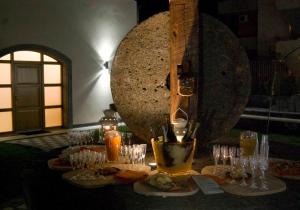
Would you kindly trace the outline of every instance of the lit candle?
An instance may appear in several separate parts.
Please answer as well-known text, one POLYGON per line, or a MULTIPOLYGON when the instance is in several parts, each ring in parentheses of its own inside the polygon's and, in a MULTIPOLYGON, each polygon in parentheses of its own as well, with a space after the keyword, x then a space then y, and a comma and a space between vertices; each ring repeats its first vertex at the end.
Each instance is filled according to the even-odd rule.
POLYGON ((172 125, 173 123, 174 131, 174 132, 176 136, 178 142, 182 142, 182 140, 184 136, 186 131, 185 129, 187 122, 188 121, 182 118, 178 118, 174 120, 173 119, 172 125))
POLYGON ((104 125, 103 127, 104 131, 110 131, 111 130, 111 126, 109 125, 104 125))

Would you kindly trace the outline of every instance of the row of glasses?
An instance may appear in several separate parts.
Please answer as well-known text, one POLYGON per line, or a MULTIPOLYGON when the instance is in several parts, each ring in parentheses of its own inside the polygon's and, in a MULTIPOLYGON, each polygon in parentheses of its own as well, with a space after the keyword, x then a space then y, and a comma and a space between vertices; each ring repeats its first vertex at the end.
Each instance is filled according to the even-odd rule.
POLYGON ((122 144, 120 153, 121 157, 121 161, 125 163, 132 164, 132 165, 139 164, 145 165, 146 152, 147 144, 134 144, 132 145, 123 145, 122 144))
MULTIPOLYGON (((226 165, 228 158, 230 161, 230 172, 231 174, 239 169, 241 170, 242 176, 242 180, 240 186, 244 187, 248 186, 245 179, 246 175, 246 171, 249 166, 252 174, 251 183, 249 187, 253 189, 257 189, 258 187, 256 183, 256 175, 258 168, 261 175, 260 178, 261 182, 260 189, 263 190, 267 190, 268 188, 267 183, 265 177, 265 173, 268 168, 268 158, 269 150, 268 139, 266 135, 263 135, 259 147, 257 133, 252 131, 241 132, 240 141, 240 148, 236 147, 231 147, 224 145, 213 145, 213 154, 214 162, 215 166, 217 166, 220 160, 222 160, 223 165, 226 165)), ((216 174, 216 169, 217 167, 214 167, 214 174, 216 174)), ((234 179, 230 183, 237 183, 234 179)))
POLYGON ((216 144, 218 145, 213 145, 213 151, 214 163, 216 167, 221 159, 224 166, 225 165, 226 165, 228 158, 232 167, 233 165, 233 159, 237 157, 235 156, 239 157, 240 153, 239 150, 240 152, 239 148, 234 147, 230 147, 226 145, 221 145, 223 146, 216 144))
MULTIPOLYGON (((241 151, 241 157, 243 160, 244 164, 242 164, 243 172, 243 178, 245 175, 245 170, 244 170, 248 165, 249 163, 250 167, 252 176, 251 181, 251 183, 249 187, 252 189, 268 190, 267 182, 265 178, 265 172, 267 171, 268 167, 269 148, 268 137, 267 135, 262 135, 262 138, 259 146, 258 141, 258 136, 256 132, 250 131, 246 131, 241 133, 240 141, 241 151), (261 183, 260 187, 258 187, 255 180, 256 180, 256 173, 258 168, 261 175, 260 177, 261 183)), ((247 182, 242 181, 241 186, 249 186, 245 183, 247 182)))
POLYGON ((70 158, 70 163, 72 167, 73 170, 78 169, 85 169, 85 168, 89 169, 93 169, 102 168, 104 163, 106 162, 106 153, 104 152, 97 152, 89 150, 84 150, 79 152, 71 154, 70 155, 69 160, 70 158))
POLYGON ((69 147, 76 146, 86 145, 90 144, 94 144, 94 139, 93 137, 94 131, 90 130, 86 131, 74 130, 68 132, 68 141, 69 147))

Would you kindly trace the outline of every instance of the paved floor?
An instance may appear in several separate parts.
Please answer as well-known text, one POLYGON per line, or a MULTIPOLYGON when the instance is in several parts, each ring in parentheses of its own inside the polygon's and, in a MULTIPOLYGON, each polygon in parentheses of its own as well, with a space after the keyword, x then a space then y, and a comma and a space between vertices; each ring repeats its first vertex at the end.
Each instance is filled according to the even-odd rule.
POLYGON ((76 130, 80 131, 89 130, 93 130, 98 129, 98 126, 90 126, 86 127, 82 127, 68 130, 69 129, 63 129, 44 134, 32 135, 27 136, 25 135, 12 136, 6 137, 2 137, 0 138, 0 142, 10 143, 14 144, 18 144, 22 145, 35 147, 40 149, 46 152, 50 151, 50 150, 63 147, 68 146, 68 131, 72 130, 72 131, 76 130))
POLYGON ((60 134, 52 135, 42 136, 31 138, 29 138, 14 140, 7 141, 6 143, 18 144, 22 145, 35 147, 47 152, 53 149, 59 148, 61 147, 68 146, 68 134, 64 133, 65 134, 60 134))
MULTIPOLYGON (((65 130, 61 130, 45 134, 31 135, 28 136, 24 135, 13 136, 3 137, 0 138, 0 142, 3 142, 11 144, 17 144, 34 147, 42 150, 46 152, 47 152, 53 149, 60 148, 66 146, 68 146, 68 130, 64 129, 65 130)), ((0 203, 0 210, 26 210, 27 208, 23 198, 21 197, 16 197, 18 198, 13 198, 4 203, 0 203)), ((92 130, 97 129, 97 126, 88 126, 90 127, 85 127, 74 129, 71 130, 92 130)))

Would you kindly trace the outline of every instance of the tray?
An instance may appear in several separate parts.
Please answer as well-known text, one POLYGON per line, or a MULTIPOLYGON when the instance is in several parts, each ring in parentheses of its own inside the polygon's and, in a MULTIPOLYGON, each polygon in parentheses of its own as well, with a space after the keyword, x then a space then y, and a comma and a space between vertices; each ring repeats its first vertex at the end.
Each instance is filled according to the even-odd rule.
MULTIPOLYGON (((286 190, 286 185, 284 182, 277 178, 267 174, 266 179, 268 184, 269 190, 252 189, 248 187, 243 187, 239 186, 239 182, 236 183, 238 184, 233 184, 227 183, 223 185, 221 185, 221 187, 225 192, 237 195, 244 196, 259 196, 272 194, 284 191, 286 190)), ((220 165, 215 166, 211 165, 213 166, 207 166, 202 169, 201 174, 205 175, 205 174, 217 176, 221 178, 224 178, 227 171, 229 171, 229 166, 225 165, 226 166, 220 165), (215 170, 217 172, 214 174, 215 170)), ((259 183, 259 180, 257 180, 257 183, 259 183)))
POLYGON ((116 181, 112 175, 110 176, 105 176, 105 178, 97 178, 94 180, 77 180, 72 177, 77 176, 84 174, 88 175, 89 174, 94 174, 94 171, 88 170, 89 169, 85 169, 83 170, 76 170, 67 172, 62 175, 62 178, 71 184, 72 184, 78 187, 83 188, 91 189, 96 188, 103 187, 109 185, 113 185, 118 184, 120 183, 116 181))
POLYGON ((300 165, 300 161, 286 160, 284 159, 270 158, 269 163, 269 170, 271 174, 277 177, 288 179, 300 180, 300 165), (293 169, 298 171, 299 173, 297 173, 294 175, 288 175, 283 173, 279 173, 281 172, 276 170, 278 170, 278 168, 276 168, 276 164, 280 165, 278 166, 283 168, 288 167, 292 164, 293 169))
MULTIPOLYGON (((172 197, 185 196, 189 196, 193 195, 199 191, 199 189, 196 184, 192 179, 191 175, 199 175, 199 173, 193 170, 188 173, 188 175, 172 177, 172 178, 180 187, 178 190, 170 192, 165 192, 155 188, 147 184, 143 181, 135 182, 133 186, 136 193, 148 196, 172 197)), ((149 175, 154 175, 158 171, 154 171, 149 175)))
POLYGON ((54 159, 49 159, 48 162, 48 167, 53 170, 66 171, 72 170, 72 169, 71 165, 67 164, 63 164, 60 159, 61 158, 52 158, 54 159))
MULTIPOLYGON (((68 182, 78 187, 85 188, 97 188, 102 187, 107 185, 124 184, 124 182, 120 182, 115 179, 113 175, 109 176, 105 176, 105 179, 101 178, 97 178, 94 180, 77 180, 72 177, 77 176, 83 174, 94 174, 94 171, 86 169, 80 170, 75 170, 67 172, 62 175, 62 178, 68 182)), ((103 167, 115 167, 121 169, 122 171, 127 170, 140 171, 144 171, 149 174, 151 170, 152 169, 148 166, 143 165, 139 164, 133 165, 129 164, 113 163, 105 163, 103 167)))

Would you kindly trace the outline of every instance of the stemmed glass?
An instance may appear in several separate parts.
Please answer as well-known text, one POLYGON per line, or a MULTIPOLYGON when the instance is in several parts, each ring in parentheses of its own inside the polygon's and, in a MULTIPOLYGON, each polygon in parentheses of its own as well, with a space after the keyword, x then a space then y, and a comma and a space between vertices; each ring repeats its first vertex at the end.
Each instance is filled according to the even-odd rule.
MULTIPOLYGON (((235 164, 236 158, 236 147, 229 147, 229 151, 230 165, 230 173, 233 173, 235 164)), ((235 180, 233 179, 232 178, 231 183, 235 183, 235 180)))
POLYGON ((258 164, 258 160, 257 155, 253 155, 255 156, 251 156, 249 159, 250 166, 252 175, 250 188, 253 189, 257 189, 258 187, 255 181, 256 177, 256 172, 258 164))
POLYGON ((228 154, 228 146, 221 146, 221 157, 223 161, 223 165, 226 165, 226 162, 229 155, 228 154))
POLYGON ((251 131, 245 131, 241 133, 240 138, 240 145, 241 151, 240 151, 242 156, 249 156, 254 155, 256 150, 257 150, 258 142, 257 132, 251 131))
POLYGON ((263 190, 267 190, 269 189, 266 182, 265 176, 265 172, 268 168, 269 149, 268 136, 266 135, 262 135, 262 138, 260 146, 259 161, 259 168, 261 172, 261 185, 260 189, 263 190))
POLYGON ((242 183, 241 181, 240 186, 245 187, 247 186, 247 184, 245 180, 246 173, 246 169, 248 161, 248 158, 244 156, 243 155, 240 159, 241 166, 242 170, 242 183))
POLYGON ((145 160, 146 154, 147 144, 141 144, 139 145, 140 149, 140 156, 142 165, 145 165, 145 160))
POLYGON ((213 145, 213 155, 215 167, 214 168, 214 174, 216 174, 216 169, 220 156, 220 145, 213 145))

